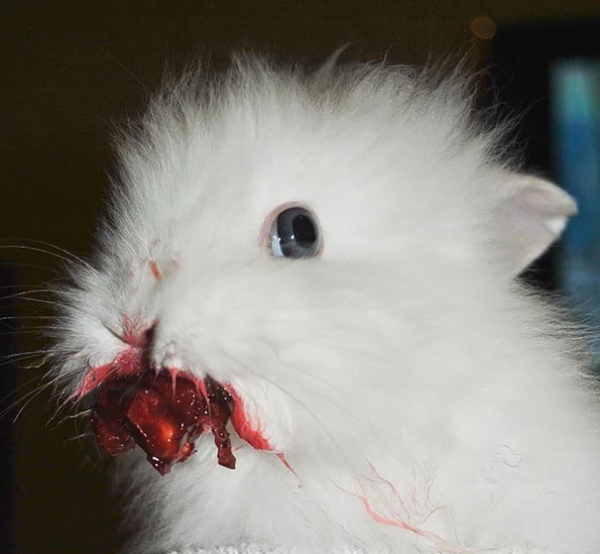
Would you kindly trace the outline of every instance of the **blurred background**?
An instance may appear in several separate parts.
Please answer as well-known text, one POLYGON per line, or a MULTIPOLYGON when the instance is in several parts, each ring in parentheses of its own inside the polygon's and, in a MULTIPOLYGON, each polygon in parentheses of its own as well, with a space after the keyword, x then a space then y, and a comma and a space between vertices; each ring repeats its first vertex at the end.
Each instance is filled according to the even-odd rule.
POLYGON ((140 112, 168 69, 174 73, 201 54, 210 53, 213 68, 225 67, 231 50, 250 49, 273 54, 278 59, 318 64, 340 46, 349 45, 344 58, 422 65, 437 58, 468 56, 474 72, 481 70, 481 103, 495 101, 524 114, 520 136, 530 168, 555 179, 579 199, 582 214, 572 222, 562 247, 544 258, 527 277, 542 287, 563 289, 581 309, 583 319, 600 327, 600 42, 600 4, 599 0, 527 0, 498 2, 490 0, 268 1, 185 0, 77 1, 6 2, 1 14, 0 52, 2 83, 0 92, 0 394, 0 553, 114 553, 122 542, 117 498, 111 494, 106 477, 107 462, 88 441, 76 439, 86 427, 57 413, 48 389, 39 390, 45 370, 40 357, 45 343, 36 336, 48 325, 52 307, 42 289, 62 276, 61 248, 83 258, 90 253, 94 230, 107 193, 108 174, 112 165, 111 136, 113 127, 140 112))

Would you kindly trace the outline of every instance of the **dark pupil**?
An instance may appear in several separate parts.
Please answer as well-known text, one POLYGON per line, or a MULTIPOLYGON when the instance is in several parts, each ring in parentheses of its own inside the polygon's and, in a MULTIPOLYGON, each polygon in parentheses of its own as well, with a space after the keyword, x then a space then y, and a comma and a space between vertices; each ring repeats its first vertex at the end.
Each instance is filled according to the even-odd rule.
POLYGON ((312 245, 316 240, 316 233, 312 222, 308 217, 301 215, 295 217, 292 224, 293 232, 293 236, 298 244, 304 247, 312 245))
POLYGON ((309 213, 302 208, 291 208, 281 213, 278 217, 277 224, 277 233, 282 253, 285 257, 292 258, 306 258, 315 256, 319 248, 319 240, 318 231, 314 222, 309 213))

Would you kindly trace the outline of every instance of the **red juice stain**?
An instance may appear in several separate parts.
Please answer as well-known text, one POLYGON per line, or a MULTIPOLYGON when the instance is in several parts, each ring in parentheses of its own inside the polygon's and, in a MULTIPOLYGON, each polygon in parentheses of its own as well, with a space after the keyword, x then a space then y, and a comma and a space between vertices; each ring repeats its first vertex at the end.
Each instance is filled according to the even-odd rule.
POLYGON ((149 261, 149 266, 152 274, 156 280, 160 280, 163 276, 158 265, 156 261, 152 260, 149 261))
POLYGON ((264 436, 264 432, 260 426, 254 426, 251 421, 246 412, 243 400, 239 396, 233 387, 229 385, 224 385, 231 397, 233 406, 231 416, 232 424, 239 437, 246 441, 254 448, 258 450, 272 451, 273 448, 268 439, 264 436))

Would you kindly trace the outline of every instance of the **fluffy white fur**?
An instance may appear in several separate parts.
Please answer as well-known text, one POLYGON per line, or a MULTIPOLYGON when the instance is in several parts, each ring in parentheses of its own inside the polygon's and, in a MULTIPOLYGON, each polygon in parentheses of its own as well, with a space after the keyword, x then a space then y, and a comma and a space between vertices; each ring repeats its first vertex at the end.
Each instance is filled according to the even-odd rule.
POLYGON ((257 552, 403 554, 457 552, 596 554, 600 537, 600 441, 597 397, 574 331, 560 322, 561 316, 514 278, 558 236, 575 207, 569 197, 551 184, 516 173, 500 132, 477 121, 465 82, 455 75, 442 79, 402 68, 367 65, 327 67, 313 74, 299 69, 276 69, 266 62, 243 57, 225 74, 210 81, 202 74, 192 75, 154 100, 145 119, 121 143, 120 177, 95 261, 75 271, 75 286, 65 293, 57 378, 68 395, 80 385, 88 368, 113 360, 126 347, 107 327, 122 333, 125 317, 142 329, 157 321, 152 360, 233 383, 277 450, 284 452, 296 475, 272 453, 255 450, 238 439, 236 471, 218 466, 211 436, 202 436, 192 457, 161 478, 136 450, 117 465, 118 484, 139 530, 131 552, 257 552), (325 249, 318 259, 301 260, 273 259, 264 240, 264 221, 275 208, 289 202, 310 207, 320 221, 325 249), (148 264, 154 260, 165 277, 155 280, 148 264))

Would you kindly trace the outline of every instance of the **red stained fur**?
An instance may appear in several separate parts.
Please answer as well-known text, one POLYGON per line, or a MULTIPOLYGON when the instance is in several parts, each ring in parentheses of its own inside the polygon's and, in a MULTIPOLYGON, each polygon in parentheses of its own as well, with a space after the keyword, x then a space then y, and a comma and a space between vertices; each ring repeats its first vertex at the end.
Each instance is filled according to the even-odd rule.
POLYGON ((232 423, 238 435, 255 449, 260 450, 273 451, 273 448, 268 439, 264 435, 260 423, 257 427, 248 416, 244 407, 244 403, 232 386, 227 384, 225 388, 231 396, 233 403, 233 408, 231 416, 232 423))
POLYGON ((150 269, 152 273, 156 280, 160 280, 163 276, 156 261, 152 260, 150 260, 149 265, 150 265, 150 269))

